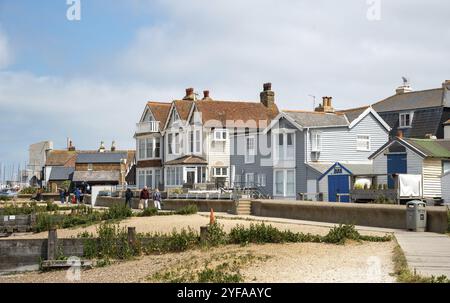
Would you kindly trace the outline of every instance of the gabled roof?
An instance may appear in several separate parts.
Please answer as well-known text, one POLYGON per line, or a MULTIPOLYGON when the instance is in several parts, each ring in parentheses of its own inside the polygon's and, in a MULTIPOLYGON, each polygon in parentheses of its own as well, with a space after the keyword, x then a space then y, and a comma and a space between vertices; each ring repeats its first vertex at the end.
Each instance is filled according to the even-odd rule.
POLYGON ((318 178, 319 182, 322 179, 337 166, 339 166, 345 171, 349 174, 354 176, 373 175, 373 164, 355 163, 343 163, 337 162, 333 164, 328 163, 310 163, 312 162, 306 164, 309 166, 321 174, 322 175, 318 178))
POLYGON ((282 111, 291 118, 298 124, 305 128, 316 127, 329 127, 348 126, 349 122, 344 114, 336 113, 328 113, 308 111, 287 110, 282 111))
POLYGON ((439 107, 443 105, 443 88, 436 88, 438 89, 433 89, 403 93, 394 95, 380 101, 371 106, 378 112, 400 111, 405 110, 413 110, 422 108, 439 107))
POLYGON ((74 159, 76 158, 77 152, 78 151, 58 150, 52 150, 48 152, 45 165, 48 166, 64 166, 73 167, 74 165, 74 159))
POLYGON ((101 163, 121 163, 122 159, 128 159, 128 152, 124 151, 121 151, 117 152, 98 152, 94 153, 86 152, 81 152, 77 155, 76 164, 80 164, 101 163))
POLYGON ((365 106, 361 107, 344 110, 341 110, 337 111, 337 113, 344 114, 350 122, 353 122, 355 120, 369 108, 371 106, 365 106))
POLYGON ((193 105, 194 101, 188 100, 174 100, 173 103, 179 115, 181 120, 186 121, 187 121, 189 114, 193 105))
POLYGON ((270 122, 273 119, 278 115, 279 111, 276 105, 269 107, 267 107, 260 102, 232 101, 221 101, 215 100, 213 101, 199 101, 195 102, 196 109, 201 113, 202 121, 203 124, 211 127, 216 126, 225 126, 227 121, 232 121, 235 127, 250 127, 248 128, 259 127, 262 122, 263 123, 262 127, 266 127, 270 122), (248 122, 256 122, 253 124, 248 122))
POLYGON ((368 158, 372 159, 378 156, 388 148, 394 144, 397 143, 412 151, 418 155, 423 158, 443 158, 450 159, 450 139, 424 139, 402 138, 397 137, 388 142, 381 147, 368 158))
POLYGON ((171 107, 171 103, 169 102, 159 102, 151 101, 147 103, 148 110, 149 109, 155 119, 155 120, 160 122, 160 128, 164 127, 167 118, 171 107))
POLYGON ((72 175, 74 172, 74 167, 53 167, 51 170, 50 176, 49 177, 49 181, 56 181, 71 180, 72 176, 72 175))

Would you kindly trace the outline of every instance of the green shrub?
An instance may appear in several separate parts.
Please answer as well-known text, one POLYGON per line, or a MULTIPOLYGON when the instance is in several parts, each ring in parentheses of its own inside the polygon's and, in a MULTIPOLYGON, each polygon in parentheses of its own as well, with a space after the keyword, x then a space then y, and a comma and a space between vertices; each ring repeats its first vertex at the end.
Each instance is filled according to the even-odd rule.
POLYGON ((39 213, 36 217, 36 224, 34 227, 34 231, 37 232, 47 231, 53 228, 58 228, 59 224, 59 222, 58 218, 54 215, 46 213, 39 213))
POLYGON ((228 238, 226 233, 223 229, 223 226, 216 222, 213 224, 209 224, 208 227, 208 231, 206 241, 205 245, 206 244, 212 246, 217 246, 225 244, 228 242, 228 238))
POLYGON ((20 194, 36 194, 38 190, 38 188, 34 187, 25 187, 27 188, 23 188, 19 193, 20 194))
POLYGON ((196 205, 190 205, 186 206, 177 210, 175 213, 180 215, 184 215, 195 214, 198 212, 198 209, 196 205))
POLYGON ((145 208, 138 216, 143 217, 147 217, 154 216, 158 215, 158 209, 157 209, 153 207, 147 207, 149 208, 145 208))
POLYGON ((112 206, 104 213, 103 219, 106 220, 122 219, 133 216, 132 215, 132 211, 128 206, 121 204, 116 204, 112 206))
POLYGON ((178 252, 185 251, 192 248, 198 246, 199 242, 199 235, 195 231, 190 228, 186 229, 182 229, 180 233, 173 229, 171 234, 150 233, 144 234, 138 234, 138 238, 141 239, 141 243, 143 251, 147 253, 157 253, 178 252))
POLYGON ((11 197, 5 196, 0 196, 0 201, 4 201, 5 202, 10 201, 13 199, 11 197))
POLYGON ((355 240, 359 240, 360 236, 359 232, 355 229, 354 225, 342 225, 341 223, 341 225, 333 227, 329 232, 323 239, 324 242, 329 243, 340 244, 344 244, 347 239, 355 240))
POLYGON ((214 268, 210 268, 206 267, 201 271, 197 273, 197 281, 195 282, 202 283, 238 283, 244 281, 243 276, 236 270, 231 269, 227 262, 219 265, 214 268))
POLYGON ((59 209, 57 204, 52 203, 54 202, 47 201, 46 204, 46 211, 57 211, 59 209))

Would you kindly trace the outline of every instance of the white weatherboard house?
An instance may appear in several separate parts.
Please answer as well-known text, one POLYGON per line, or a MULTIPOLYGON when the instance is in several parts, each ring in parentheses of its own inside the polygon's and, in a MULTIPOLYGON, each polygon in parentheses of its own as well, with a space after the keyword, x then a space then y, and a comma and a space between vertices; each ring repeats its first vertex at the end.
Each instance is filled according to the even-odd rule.
POLYGON ((400 146, 406 149, 406 154, 405 158, 406 167, 402 173, 422 176, 423 194, 423 199, 443 199, 445 203, 450 203, 450 139, 417 139, 397 137, 388 142, 369 157, 374 160, 374 166, 378 172, 388 174, 388 160, 389 150, 396 146, 400 146))
POLYGON ((333 108, 331 104, 331 97, 324 97, 323 102, 314 112, 298 111, 282 111, 265 132, 271 136, 275 155, 273 163, 273 197, 293 199, 299 194, 306 198, 315 200, 319 197, 326 201, 337 201, 338 197, 343 202, 348 202, 350 190, 357 176, 373 175, 372 160, 368 159, 371 154, 385 144, 388 140, 390 128, 380 116, 370 107, 366 107, 337 112, 333 108), (277 156, 277 150, 282 157, 277 156))

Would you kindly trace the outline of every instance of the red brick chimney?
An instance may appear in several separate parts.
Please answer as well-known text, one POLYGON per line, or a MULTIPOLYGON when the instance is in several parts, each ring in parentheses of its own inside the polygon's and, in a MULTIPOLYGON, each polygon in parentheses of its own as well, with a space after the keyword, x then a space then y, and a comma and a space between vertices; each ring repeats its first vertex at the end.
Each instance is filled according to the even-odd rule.
POLYGON ((184 98, 182 99, 185 100, 195 100, 194 88, 187 88, 186 90, 186 94, 184 98))
POLYGON ((204 90, 203 93, 204 96, 202 100, 205 101, 212 101, 212 97, 211 99, 209 90, 204 90))
POLYGON ((272 84, 270 83, 264 83, 263 86, 263 92, 260 93, 260 100, 263 105, 267 107, 271 107, 275 105, 275 95, 273 91, 272 90, 272 84))

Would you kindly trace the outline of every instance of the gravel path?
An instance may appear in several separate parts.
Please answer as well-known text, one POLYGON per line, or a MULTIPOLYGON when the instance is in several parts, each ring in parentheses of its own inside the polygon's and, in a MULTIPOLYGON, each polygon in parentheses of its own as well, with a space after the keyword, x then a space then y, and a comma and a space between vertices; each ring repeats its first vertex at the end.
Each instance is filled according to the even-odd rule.
MULTIPOLYGON (((381 243, 351 243, 344 245, 339 245, 308 243, 282 244, 251 245, 243 247, 233 245, 207 250, 196 250, 179 253, 172 253, 163 255, 145 256, 135 260, 111 265, 106 267, 81 271, 81 283, 114 282, 148 282, 148 277, 156 273, 177 267, 195 259, 201 264, 213 255, 245 252, 257 256, 269 256, 269 259, 257 261, 241 270, 246 282, 350 282, 354 283, 363 282, 394 282, 394 278, 390 274, 393 270, 391 255, 395 242, 381 243)), ((33 283, 37 282, 52 283, 71 282, 66 279, 66 271, 55 271, 44 273, 33 272, 7 276, 0 276, 0 283, 9 282, 18 282, 33 283)))

